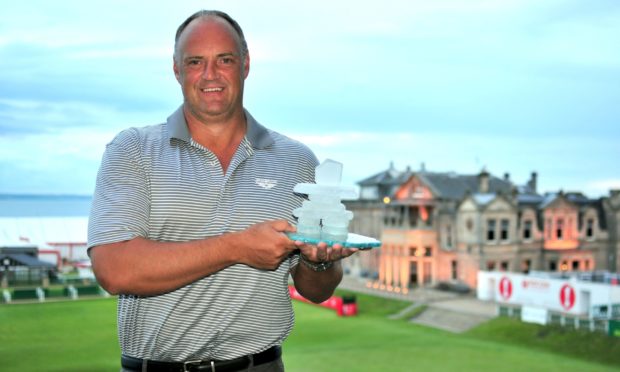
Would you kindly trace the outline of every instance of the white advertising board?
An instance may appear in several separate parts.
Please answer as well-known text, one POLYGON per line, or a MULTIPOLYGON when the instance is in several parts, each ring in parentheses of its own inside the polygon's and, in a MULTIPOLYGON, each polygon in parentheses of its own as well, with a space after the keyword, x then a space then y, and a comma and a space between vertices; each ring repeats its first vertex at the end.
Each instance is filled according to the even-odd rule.
POLYGON ((593 306, 612 303, 618 303, 620 299, 620 287, 597 283, 581 282, 574 279, 569 280, 533 277, 521 274, 498 272, 487 272, 479 271, 478 276, 478 298, 484 300, 492 300, 502 303, 518 305, 577 315, 586 315, 590 313, 593 306))
POLYGON ((521 321, 526 322, 535 323, 543 325, 547 324, 548 318, 548 309, 526 306, 521 307, 521 321))

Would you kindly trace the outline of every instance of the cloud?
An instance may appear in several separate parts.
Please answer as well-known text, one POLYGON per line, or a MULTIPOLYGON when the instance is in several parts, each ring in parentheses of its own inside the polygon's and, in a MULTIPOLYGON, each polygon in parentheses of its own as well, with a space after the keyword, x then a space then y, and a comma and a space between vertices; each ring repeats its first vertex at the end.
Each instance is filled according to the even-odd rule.
POLYGON ((602 195, 606 194, 611 190, 620 190, 620 178, 613 179, 602 179, 596 180, 586 183, 585 188, 589 193, 594 194, 602 195))
MULTIPOLYGON (((251 2, 213 0, 207 6, 226 10, 242 24, 249 42, 252 67, 245 94, 246 107, 264 124, 309 144, 320 156, 343 160, 350 183, 386 168, 392 160, 398 165, 427 163, 428 169, 474 173, 486 164, 493 173, 510 172, 516 180, 526 180, 532 170, 539 170, 541 187, 549 190, 587 188, 587 181, 613 179, 620 170, 610 159, 620 158, 616 143, 620 135, 620 107, 614 101, 620 94, 620 51, 616 40, 620 30, 620 7, 616 1, 534 0, 411 1, 387 0, 371 7, 350 1, 293 2, 282 0, 251 2)), ((181 103, 181 94, 170 69, 173 34, 181 20, 205 5, 204 1, 187 1, 172 8, 144 1, 129 2, 112 0, 95 8, 82 1, 44 2, 9 2, 0 14, 0 131, 2 178, 14 180, 16 185, 1 185, 21 190, 35 177, 32 188, 45 192, 45 187, 90 190, 100 141, 90 143, 89 134, 100 139, 127 126, 160 123, 181 103), (62 181, 52 175, 68 170, 73 182, 62 181)))

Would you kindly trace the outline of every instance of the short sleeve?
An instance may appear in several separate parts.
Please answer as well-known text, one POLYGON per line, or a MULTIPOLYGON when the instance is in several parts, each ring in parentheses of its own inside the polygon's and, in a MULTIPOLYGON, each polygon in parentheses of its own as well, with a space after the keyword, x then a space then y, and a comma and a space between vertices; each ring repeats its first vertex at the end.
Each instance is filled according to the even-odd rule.
POLYGON ((88 248, 100 245, 130 240, 136 237, 147 237, 150 206, 149 189, 148 179, 142 161, 138 135, 135 130, 127 130, 119 134, 106 148, 97 177, 88 226, 88 248))

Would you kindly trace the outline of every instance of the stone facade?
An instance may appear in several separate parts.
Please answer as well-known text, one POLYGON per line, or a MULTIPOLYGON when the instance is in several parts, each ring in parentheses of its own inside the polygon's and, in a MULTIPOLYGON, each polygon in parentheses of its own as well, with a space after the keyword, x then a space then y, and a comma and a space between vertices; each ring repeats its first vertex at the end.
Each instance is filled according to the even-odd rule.
POLYGON ((383 243, 382 248, 360 253, 345 261, 345 268, 349 273, 367 278, 382 288, 399 292, 418 286, 431 286, 441 282, 456 282, 475 287, 478 270, 497 270, 511 272, 548 271, 557 272, 606 270, 615 272, 620 265, 620 243, 618 239, 620 228, 620 191, 613 190, 608 198, 590 199, 579 193, 537 193, 535 172, 525 186, 515 185, 506 174, 502 179, 483 171, 476 175, 461 175, 453 173, 415 172, 396 172, 392 167, 359 183, 362 190, 360 200, 346 202, 347 208, 355 213, 351 228, 352 232, 379 238, 383 243))

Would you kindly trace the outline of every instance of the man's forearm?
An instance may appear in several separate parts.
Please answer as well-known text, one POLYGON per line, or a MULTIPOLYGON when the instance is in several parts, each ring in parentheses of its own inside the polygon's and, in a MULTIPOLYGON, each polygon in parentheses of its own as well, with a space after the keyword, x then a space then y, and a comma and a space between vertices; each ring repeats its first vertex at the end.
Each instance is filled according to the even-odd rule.
POLYGON ((114 294, 130 294, 147 296, 168 292, 188 284, 227 267, 234 263, 231 250, 226 250, 224 246, 231 237, 222 237, 189 242, 161 242, 153 241, 142 238, 136 238, 129 241, 105 245, 92 248, 90 252, 94 271, 99 282, 104 289, 114 294))
POLYGON ((300 257, 300 261, 293 271, 293 279, 298 292, 307 299, 315 303, 320 303, 328 299, 342 280, 343 272, 340 260, 335 261, 331 267, 324 271, 318 272, 314 271, 302 263, 300 257))
POLYGON ((255 224, 242 231, 229 233, 200 240, 184 242, 159 242, 141 238, 137 238, 127 241, 99 246, 92 248, 90 254, 95 274, 102 287, 111 293, 117 293, 141 295, 156 295, 174 290, 233 265, 239 263, 263 270, 274 270, 283 262, 296 247, 284 233, 290 226, 284 219, 255 224))

